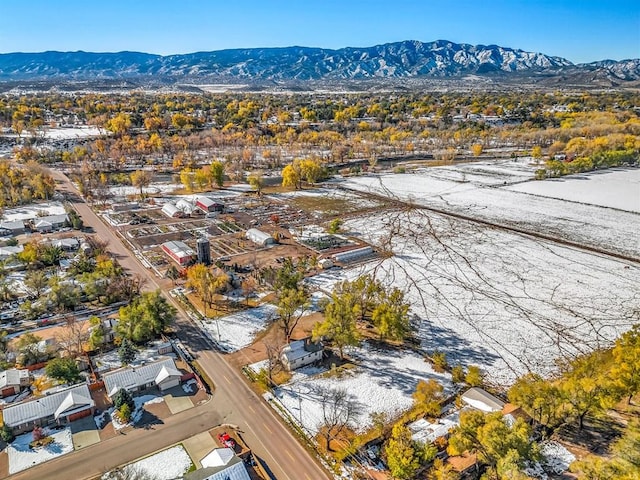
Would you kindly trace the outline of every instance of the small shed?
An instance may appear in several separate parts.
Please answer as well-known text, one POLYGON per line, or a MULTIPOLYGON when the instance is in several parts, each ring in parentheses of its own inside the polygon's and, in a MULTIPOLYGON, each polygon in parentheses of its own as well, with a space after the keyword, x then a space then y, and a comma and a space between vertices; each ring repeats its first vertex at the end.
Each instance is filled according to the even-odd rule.
POLYGON ((246 238, 255 243, 259 245, 264 246, 270 245, 275 243, 275 239, 270 235, 260 230, 253 228, 246 231, 246 238))

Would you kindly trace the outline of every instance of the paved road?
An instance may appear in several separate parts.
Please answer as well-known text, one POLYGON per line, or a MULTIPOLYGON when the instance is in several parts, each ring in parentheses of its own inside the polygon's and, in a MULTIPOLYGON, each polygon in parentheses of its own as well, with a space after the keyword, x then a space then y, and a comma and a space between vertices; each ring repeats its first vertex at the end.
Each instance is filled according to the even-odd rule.
POLYGON ((155 430, 135 429, 99 443, 70 453, 10 476, 12 480, 42 479, 53 480, 77 480, 94 478, 114 468, 161 449, 212 428, 224 422, 218 412, 212 409, 209 402, 169 417, 164 420, 164 424, 154 426, 155 430))
MULTIPOLYGON (((227 363, 223 354, 216 351, 187 317, 177 304, 179 311, 178 322, 180 338, 196 353, 198 362, 207 375, 217 384, 212 401, 203 406, 188 410, 167 420, 167 425, 160 426, 154 431, 136 430, 131 436, 115 438, 46 463, 44 467, 34 467, 16 478, 78 479, 89 478, 105 469, 128 462, 138 457, 157 450, 221 423, 231 423, 239 426, 244 438, 257 456, 262 459, 277 480, 319 480, 331 478, 314 457, 301 446, 299 442, 265 402, 249 388, 241 374, 227 363)), ((57 171, 51 171, 59 183, 57 189, 76 199, 71 202, 83 219, 85 225, 91 226, 100 238, 109 242, 109 249, 116 257, 124 268, 146 280, 145 288, 152 289, 158 288, 158 282, 151 272, 139 263, 114 232, 104 224, 88 206, 78 198, 77 190, 65 175, 57 171)), ((167 297, 175 304, 174 298, 167 297)))

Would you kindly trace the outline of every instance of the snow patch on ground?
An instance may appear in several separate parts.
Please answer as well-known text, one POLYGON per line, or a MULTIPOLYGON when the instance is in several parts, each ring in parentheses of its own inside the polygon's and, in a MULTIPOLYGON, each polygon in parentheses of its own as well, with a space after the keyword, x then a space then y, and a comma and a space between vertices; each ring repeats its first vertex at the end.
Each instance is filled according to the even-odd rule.
POLYGON ((197 383, 195 379, 192 379, 180 385, 185 393, 190 394, 197 390, 197 383))
POLYGON ((276 389, 274 394, 276 398, 288 411, 292 419, 302 424, 303 428, 311 435, 315 435, 322 423, 322 410, 319 400, 318 389, 345 389, 359 408, 359 412, 352 426, 357 432, 363 432, 372 425, 370 414, 376 412, 385 412, 389 418, 394 418, 412 405, 412 395, 419 380, 434 379, 443 385, 446 393, 452 393, 453 388, 449 374, 435 372, 422 356, 407 350, 379 350, 365 342, 361 347, 350 350, 349 355, 354 361, 357 367, 345 371, 340 375, 314 367, 308 367, 296 370, 290 382, 276 389))
MULTIPOLYGON (((127 473, 131 473, 133 478, 135 472, 142 474, 154 480, 172 480, 180 478, 191 468, 193 464, 191 459, 185 449, 180 445, 162 451, 126 466, 121 470, 127 473)), ((102 480, 110 480, 113 478, 122 478, 113 476, 110 472, 102 476, 102 480)))
POLYGON ((567 471, 571 463, 576 460, 575 456, 562 445, 554 441, 547 441, 540 444, 543 459, 540 463, 536 463, 523 470, 527 475, 544 480, 549 479, 548 474, 559 475, 567 471))
POLYGON ((9 474, 13 474, 73 451, 72 433, 69 427, 58 431, 45 429, 45 433, 53 437, 54 442, 44 447, 37 448, 32 450, 28 445, 33 439, 33 435, 31 432, 18 436, 7 448, 9 464, 9 474))
MULTIPOLYGON (((108 410, 108 413, 111 419, 113 425, 116 430, 120 430, 128 426, 134 425, 140 421, 144 413, 144 406, 150 404, 160 403, 164 402, 164 398, 154 395, 149 394, 135 397, 134 398, 135 407, 131 417, 131 421, 125 424, 121 423, 114 413, 114 409, 113 407, 108 410)), ((95 424, 98 424, 97 420, 95 424)))
MULTIPOLYGON (((162 193, 165 194, 174 192, 175 190, 182 189, 184 185, 178 184, 157 183, 153 183, 146 187, 143 188, 143 193, 148 194, 158 194, 162 193)), ((128 186, 124 186, 116 186, 109 189, 111 194, 117 197, 123 197, 135 195, 140 195, 140 187, 128 186)))
POLYGON ((277 315, 277 309, 274 305, 268 304, 264 304, 258 307, 245 310, 229 315, 201 322, 202 328, 206 330, 211 339, 215 342, 223 349, 230 352, 239 350, 249 345, 254 341, 255 335, 265 328, 269 322, 275 319, 277 315))

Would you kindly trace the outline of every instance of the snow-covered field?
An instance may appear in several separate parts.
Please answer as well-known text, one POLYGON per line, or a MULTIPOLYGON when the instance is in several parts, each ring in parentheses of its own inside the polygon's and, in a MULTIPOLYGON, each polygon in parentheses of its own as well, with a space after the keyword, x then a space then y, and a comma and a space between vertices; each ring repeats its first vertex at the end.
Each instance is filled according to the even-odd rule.
MULTIPOLYGON (((180 184, 160 183, 153 183, 142 189, 144 194, 160 194, 158 193, 168 194, 184 187, 180 184)), ((115 186, 110 188, 110 193, 116 197, 123 197, 136 195, 140 195, 140 189, 139 187, 124 185, 126 186, 115 186)))
POLYGON ((29 447, 29 443, 33 440, 33 435, 31 432, 18 436, 6 449, 8 455, 9 465, 9 474, 13 474, 73 451, 73 446, 71 430, 68 427, 63 429, 51 431, 45 428, 45 433, 52 436, 55 441, 45 447, 41 447, 33 450, 29 447))
MULTIPOLYGON (((563 180, 564 187, 545 187, 544 183, 532 181, 515 185, 506 180, 496 185, 471 179, 467 176, 460 180, 451 180, 452 172, 461 174, 476 164, 467 164, 454 167, 434 167, 410 174, 405 174, 352 177, 342 183, 345 187, 360 191, 371 191, 390 197, 474 218, 553 236, 613 252, 640 258, 640 216, 637 212, 638 199, 637 186, 639 174, 637 170, 594 172, 563 180), (575 186, 578 182, 587 183, 579 178, 587 178, 592 188, 593 204, 577 203, 585 199, 587 187, 575 186), (563 194, 558 193, 558 198, 543 197, 545 188, 563 189, 563 194), (608 208, 614 204, 618 206, 627 204, 626 211, 608 208)), ((507 171, 512 165, 503 162, 499 167, 507 171)))
POLYGON ((311 190, 297 190, 268 195, 270 197, 279 200, 285 200, 293 198, 301 198, 305 197, 316 198, 321 197, 322 199, 335 200, 339 200, 358 208, 374 208, 380 206, 380 202, 370 199, 362 197, 360 195, 342 190, 329 188, 318 188, 311 190))
POLYGON ((452 383, 448 374, 436 373, 421 355, 405 350, 379 350, 366 343, 359 348, 350 349, 349 355, 357 365, 354 369, 346 371, 339 376, 313 367, 306 367, 296 371, 290 382, 278 388, 275 392, 275 397, 288 411, 292 419, 302 424, 307 432, 314 436, 322 422, 322 409, 319 399, 318 389, 345 389, 359 408, 359 412, 352 426, 359 433, 372 425, 370 414, 375 412, 387 414, 388 418, 396 417, 411 406, 413 393, 419 380, 435 379, 444 386, 446 392, 452 393, 452 383))
POLYGON ((239 350, 249 345, 254 341, 255 335, 265 328, 269 322, 276 318, 277 313, 274 305, 268 304, 264 304, 258 307, 245 310, 226 316, 201 322, 201 327, 207 331, 211 339, 217 343, 223 349, 228 352, 239 350))
MULTIPOLYGON (((345 228, 376 245, 383 245, 393 251, 393 257, 359 267, 356 272, 371 271, 384 282, 405 290, 419 325, 418 335, 426 352, 443 351, 451 363, 476 364, 485 370, 490 380, 500 384, 509 384, 518 375, 530 370, 545 374, 555 370, 555 359, 609 343, 638 320, 640 308, 640 269, 637 265, 527 237, 421 211, 390 212, 348 221, 345 228)), ((337 270, 321 274, 322 279, 309 279, 311 284, 326 290, 342 278, 354 276, 354 272, 337 270)))
POLYGON ((562 178, 528 182, 507 187, 508 190, 564 200, 623 210, 640 214, 640 169, 631 169, 608 170, 577 175, 566 176, 562 178))
MULTIPOLYGON (((162 451, 126 466, 121 471, 125 473, 131 473, 131 479, 137 475, 145 475, 145 478, 150 478, 154 480, 173 480, 181 478, 193 465, 192 461, 185 449, 180 445, 178 445, 162 451)), ((102 480, 109 480, 113 478, 123 478, 112 476, 111 472, 102 476, 102 480)))

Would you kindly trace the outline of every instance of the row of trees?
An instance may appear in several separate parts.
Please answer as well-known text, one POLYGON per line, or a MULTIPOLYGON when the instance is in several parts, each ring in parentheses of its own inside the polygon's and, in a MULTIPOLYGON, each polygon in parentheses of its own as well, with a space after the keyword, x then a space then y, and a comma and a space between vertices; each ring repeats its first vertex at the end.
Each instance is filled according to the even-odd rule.
POLYGON ((546 379, 536 374, 529 374, 519 378, 509 391, 509 400, 521 406, 534 420, 548 428, 551 433, 571 419, 575 419, 580 430, 584 427, 585 419, 590 416, 600 414, 623 399, 630 403, 633 397, 640 392, 640 326, 636 325, 633 329, 622 335, 611 350, 600 350, 578 357, 562 366, 562 373, 556 378, 546 379))
POLYGON ((55 188, 55 183, 52 177, 38 164, 34 162, 29 162, 24 166, 11 163, 5 160, 0 160, 0 208, 12 207, 18 205, 29 203, 35 200, 44 200, 49 199, 53 196, 55 188))

